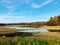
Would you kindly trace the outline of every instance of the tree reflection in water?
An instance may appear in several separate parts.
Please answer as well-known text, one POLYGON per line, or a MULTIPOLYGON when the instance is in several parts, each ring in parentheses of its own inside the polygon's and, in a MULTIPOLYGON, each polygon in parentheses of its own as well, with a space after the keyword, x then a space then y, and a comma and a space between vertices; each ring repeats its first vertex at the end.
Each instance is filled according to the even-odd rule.
POLYGON ((58 30, 48 29, 49 32, 60 32, 60 30, 58 30))

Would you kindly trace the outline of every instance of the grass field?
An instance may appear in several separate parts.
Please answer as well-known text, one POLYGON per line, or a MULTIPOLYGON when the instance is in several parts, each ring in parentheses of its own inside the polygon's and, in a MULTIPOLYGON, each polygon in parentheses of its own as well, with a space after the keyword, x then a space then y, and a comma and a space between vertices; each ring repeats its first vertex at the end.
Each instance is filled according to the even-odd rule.
POLYGON ((51 29, 56 30, 60 30, 60 26, 41 26, 37 28, 29 27, 24 27, 12 26, 2 26, 4 27, 0 27, 1 28, 16 28, 14 29, 18 28, 29 29, 34 29, 32 30, 38 29, 36 30, 41 29, 51 29))
POLYGON ((33 36, 37 37, 46 38, 44 39, 49 39, 60 40, 60 32, 42 32, 44 33, 39 33, 33 34, 33 36))
POLYGON ((41 38, 35 37, 23 37, 25 38, 19 37, 14 37, 10 38, 6 37, 2 38, 0 36, 0 45, 60 45, 60 41, 56 40, 50 40, 41 38))
POLYGON ((56 30, 60 30, 60 26, 42 26, 37 29, 51 29, 56 30))
POLYGON ((16 29, 14 28, 10 28, 4 27, 0 27, 0 34, 3 34, 14 33, 16 32, 16 29))
MULTIPOLYGON (((38 33, 34 34, 31 36, 20 37, 20 36, 9 37, 5 37, 5 36, 0 37, 0 45, 60 45, 60 32, 44 32, 42 33, 38 33)), ((16 29, 14 28, 2 27, 0 27, 0 34, 7 34, 5 33, 9 34, 7 33, 12 33, 16 32, 16 29)), ((43 26, 45 27, 41 27, 37 29, 51 29, 55 30, 55 29, 59 30, 60 28, 60 26, 43 26)))

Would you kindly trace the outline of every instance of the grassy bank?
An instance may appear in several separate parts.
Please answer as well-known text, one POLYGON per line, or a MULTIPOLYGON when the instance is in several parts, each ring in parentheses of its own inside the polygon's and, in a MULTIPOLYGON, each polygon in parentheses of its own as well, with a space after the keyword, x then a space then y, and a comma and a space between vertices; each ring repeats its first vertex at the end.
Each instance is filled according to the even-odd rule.
POLYGON ((14 28, 10 28, 4 27, 0 27, 0 34, 3 34, 14 33, 16 32, 16 29, 14 28))
POLYGON ((3 38, 1 39, 0 37, 0 45, 60 45, 60 41, 56 40, 49 40, 36 37, 23 37, 25 38, 19 37, 15 37, 13 38, 3 38))
POLYGON ((42 26, 37 29, 49 29, 56 30, 60 30, 60 26, 42 26))
POLYGON ((40 33, 36 33, 32 35, 35 37, 38 37, 48 39, 60 40, 60 32, 44 32, 40 33))
POLYGON ((31 27, 24 27, 12 26, 2 26, 4 27, 0 27, 0 28, 4 28, 2 29, 6 28, 13 29, 14 27, 14 29, 18 28, 25 29, 31 29, 35 30, 36 28, 36 30, 45 29, 51 29, 56 30, 60 30, 60 26, 41 26, 37 28, 31 27))

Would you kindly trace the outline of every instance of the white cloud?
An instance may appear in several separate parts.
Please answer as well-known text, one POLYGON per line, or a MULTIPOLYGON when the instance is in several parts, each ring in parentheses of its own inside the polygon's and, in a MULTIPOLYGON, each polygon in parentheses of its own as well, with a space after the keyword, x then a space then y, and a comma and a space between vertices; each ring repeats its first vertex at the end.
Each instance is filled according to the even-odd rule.
POLYGON ((8 16, 10 15, 6 15, 4 16, 0 16, 0 23, 14 23, 25 22, 31 22, 39 20, 37 19, 35 18, 37 17, 32 17, 28 16, 30 17, 26 16, 10 16, 12 15, 8 16), (33 20, 33 18, 34 18, 34 19, 33 20))
POLYGON ((44 5, 54 2, 53 1, 55 0, 46 0, 46 1, 41 4, 44 5))
POLYGON ((13 11, 17 8, 18 5, 20 7, 20 5, 22 5, 22 3, 24 3, 25 2, 26 3, 28 4, 29 3, 30 4, 31 3, 31 7, 33 7, 33 8, 39 8, 44 6, 46 5, 53 2, 53 0, 47 0, 41 4, 40 4, 39 5, 35 3, 32 3, 30 2, 30 0, 24 0, 24 2, 20 0, 0 0, 0 2, 2 5, 3 6, 9 10, 7 13, 7 14, 3 15, 2 16, 0 15, 0 23, 12 23, 12 22, 27 22, 28 21, 29 22, 29 21, 33 21, 34 19, 30 17, 27 16, 21 16, 19 15, 18 17, 16 14, 24 14, 27 13, 29 14, 32 13, 32 11, 29 11, 27 12, 26 11, 24 12, 24 11, 18 12, 18 13, 14 13, 15 15, 13 16, 13 11), (16 15, 16 16, 15 16, 16 15))
POLYGON ((21 1, 17 0, 0 0, 1 5, 9 10, 8 13, 12 13, 16 8, 18 6, 21 4, 21 1))
MULTIPOLYGON (((18 7, 22 7, 20 6, 24 3, 29 3, 31 1, 29 0, 0 0, 1 5, 6 8, 8 9, 7 15, 9 15, 13 13, 17 8, 18 7)), ((24 12, 16 12, 19 13, 22 14, 20 13, 25 13, 27 12, 22 11, 24 12)), ((33 13, 31 12, 33 11, 29 12, 28 13, 33 13)))
POLYGON ((40 4, 39 5, 35 3, 31 3, 31 7, 35 8, 39 8, 44 6, 48 4, 53 2, 55 0, 47 0, 45 1, 40 4))
POLYGON ((27 17, 23 16, 12 16, 4 15, 6 16, 2 15, 4 16, 0 16, 0 23, 11 23, 18 22, 22 22, 26 21, 27 17))
POLYGON ((60 2, 56 2, 53 4, 58 4, 60 2))
POLYGON ((10 5, 12 9, 14 5, 15 6, 17 3, 17 1, 15 0, 0 0, 0 1, 2 4, 3 5, 6 7, 10 7, 10 5))
POLYGON ((35 4, 37 3, 32 3, 31 6, 34 8, 40 8, 42 6, 40 5, 35 4))

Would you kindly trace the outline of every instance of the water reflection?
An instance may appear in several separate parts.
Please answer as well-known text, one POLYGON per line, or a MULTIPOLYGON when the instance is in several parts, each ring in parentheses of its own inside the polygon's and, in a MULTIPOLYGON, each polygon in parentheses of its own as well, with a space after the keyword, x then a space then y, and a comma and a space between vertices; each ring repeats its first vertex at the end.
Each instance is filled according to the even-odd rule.
POLYGON ((33 33, 40 32, 48 32, 48 30, 17 30, 17 32, 29 32, 33 33))
POLYGON ((48 30, 23 30, 19 29, 21 30, 18 29, 17 31, 17 35, 20 36, 24 37, 27 36, 32 36, 34 32, 35 33, 46 32, 48 32, 48 30))
POLYGON ((49 32, 60 32, 60 30, 58 30, 48 29, 49 32))

